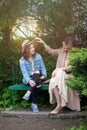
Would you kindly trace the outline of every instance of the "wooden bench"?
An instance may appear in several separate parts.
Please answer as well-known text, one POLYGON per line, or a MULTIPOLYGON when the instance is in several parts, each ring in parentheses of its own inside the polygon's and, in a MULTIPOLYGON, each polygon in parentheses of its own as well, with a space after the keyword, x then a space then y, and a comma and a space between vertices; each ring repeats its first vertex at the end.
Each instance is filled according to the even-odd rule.
MULTIPOLYGON (((9 90, 11 90, 12 96, 12 106, 13 108, 15 104, 14 99, 14 91, 16 91, 23 90, 21 91, 25 90, 29 90, 29 86, 24 85, 23 83, 19 83, 19 78, 21 81, 22 77, 22 75, 20 78, 17 76, 21 75, 20 69, 18 65, 13 65, 12 68, 12 80, 13 84, 10 86, 8 86, 9 90)), ((49 80, 48 80, 45 82, 44 83, 41 88, 41 90, 48 90, 49 85, 48 84, 49 80)))

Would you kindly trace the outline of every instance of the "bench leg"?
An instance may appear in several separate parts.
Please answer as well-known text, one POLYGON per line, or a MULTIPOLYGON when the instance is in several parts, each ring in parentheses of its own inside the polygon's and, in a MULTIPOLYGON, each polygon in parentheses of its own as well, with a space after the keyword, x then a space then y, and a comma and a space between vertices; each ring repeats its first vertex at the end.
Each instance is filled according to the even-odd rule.
POLYGON ((14 99, 14 91, 12 89, 12 107, 13 109, 15 104, 14 99))

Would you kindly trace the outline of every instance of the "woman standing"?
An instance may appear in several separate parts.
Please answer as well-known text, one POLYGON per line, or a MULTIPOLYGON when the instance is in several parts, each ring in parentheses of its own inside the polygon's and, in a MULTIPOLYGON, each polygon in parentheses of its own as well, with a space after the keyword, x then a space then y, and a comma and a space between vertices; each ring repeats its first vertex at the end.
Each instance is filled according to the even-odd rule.
POLYGON ((56 69, 52 72, 52 77, 50 81, 49 86, 50 102, 51 104, 56 103, 57 103, 57 104, 56 108, 52 111, 51 110, 50 114, 56 114, 61 113, 59 112, 63 109, 62 108, 66 106, 72 110, 75 110, 80 111, 80 98, 78 93, 74 90, 71 90, 73 89, 67 87, 65 83, 65 79, 71 76, 72 76, 71 71, 72 71, 72 67, 69 64, 69 53, 73 46, 74 48, 75 46, 75 41, 73 37, 67 37, 63 42, 63 47, 60 49, 53 49, 48 46, 42 39, 38 38, 36 38, 37 42, 42 43, 43 43, 43 47, 44 46, 46 51, 50 54, 58 56, 56 65, 56 69))
POLYGON ((23 99, 28 100, 29 100, 31 94, 32 92, 32 102, 31 107, 34 112, 39 112, 39 109, 37 104, 38 102, 38 96, 42 82, 45 78, 47 76, 45 67, 44 63, 40 54, 36 53, 34 43, 35 45, 35 41, 34 40, 30 42, 27 40, 25 40, 22 44, 22 56, 19 61, 20 63, 20 67, 22 72, 23 78, 23 82, 25 85, 29 85, 30 87, 30 88, 25 94, 23 97, 23 99))

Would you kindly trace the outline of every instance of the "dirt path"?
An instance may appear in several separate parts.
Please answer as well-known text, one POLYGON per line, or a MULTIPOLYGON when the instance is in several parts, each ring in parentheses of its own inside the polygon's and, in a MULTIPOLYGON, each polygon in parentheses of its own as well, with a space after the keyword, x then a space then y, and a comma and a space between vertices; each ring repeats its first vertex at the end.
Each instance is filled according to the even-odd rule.
POLYGON ((63 128, 70 128, 74 126, 80 126, 78 125, 82 122, 78 119, 58 119, 42 118, 29 118, 31 119, 24 117, 4 117, 0 116, 0 130, 66 130, 63 128))
POLYGON ((20 110, 22 109, 19 110, 5 111, 0 112, 0 130, 66 130, 66 128, 70 128, 72 127, 81 125, 84 122, 87 126, 87 111, 76 112, 72 111, 64 111, 57 116, 55 117, 56 116, 49 117, 49 115, 48 117, 49 113, 48 109, 47 111, 41 111, 38 113, 36 113, 36 114, 29 110, 24 109, 20 110))

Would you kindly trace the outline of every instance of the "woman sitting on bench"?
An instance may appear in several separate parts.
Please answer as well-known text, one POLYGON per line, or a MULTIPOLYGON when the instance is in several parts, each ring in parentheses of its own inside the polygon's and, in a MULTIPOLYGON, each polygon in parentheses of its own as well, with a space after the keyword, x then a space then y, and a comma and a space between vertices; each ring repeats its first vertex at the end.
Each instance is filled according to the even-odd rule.
POLYGON ((71 69, 72 71, 72 66, 70 66, 69 61, 69 53, 73 46, 74 48, 76 44, 76 43, 74 38, 72 37, 67 37, 63 42, 63 47, 59 49, 53 49, 48 46, 41 38, 36 38, 37 42, 42 43, 45 48, 46 51, 50 54, 58 56, 56 67, 57 68, 53 71, 51 79, 49 85, 50 102, 50 103, 54 104, 52 103, 57 103, 57 104, 56 108, 52 111, 51 110, 50 114, 59 114, 61 112, 62 108, 66 106, 72 110, 75 110, 80 111, 80 98, 79 93, 78 93, 74 90, 70 89, 72 88, 67 87, 67 85, 65 83, 65 79, 71 76, 72 76, 71 69))
POLYGON ((34 40, 30 42, 27 40, 25 40, 22 44, 22 55, 24 55, 20 58, 19 63, 20 61, 20 67, 22 72, 23 78, 23 82, 25 85, 29 85, 30 87, 30 88, 25 94, 23 97, 23 99, 28 100, 30 99, 31 92, 32 94, 32 103, 31 107, 34 112, 39 112, 38 106, 37 104, 38 100, 38 96, 42 83, 47 75, 46 73, 46 69, 42 58, 41 55, 35 52, 35 40, 34 40))

